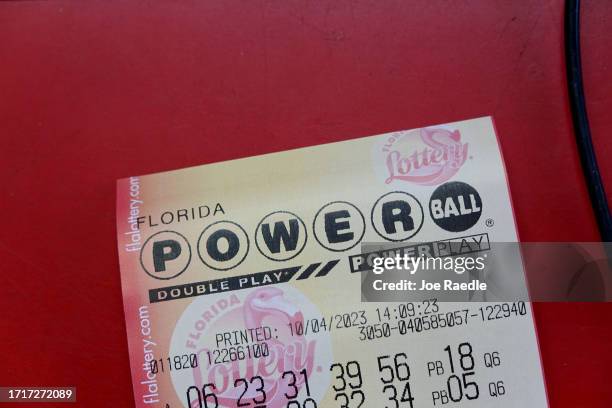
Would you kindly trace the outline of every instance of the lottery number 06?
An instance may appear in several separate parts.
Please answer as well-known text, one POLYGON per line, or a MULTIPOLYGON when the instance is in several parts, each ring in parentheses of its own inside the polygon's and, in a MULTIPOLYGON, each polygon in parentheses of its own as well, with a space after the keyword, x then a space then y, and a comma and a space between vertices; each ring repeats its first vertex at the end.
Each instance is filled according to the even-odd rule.
POLYGON ((201 393, 200 389, 195 386, 191 386, 187 388, 187 399, 189 407, 193 407, 191 396, 192 396, 192 391, 194 391, 197 398, 198 403, 197 408, 218 408, 218 401, 217 397, 213 392, 216 388, 214 384, 211 383, 203 385, 201 393), (214 401, 214 405, 208 405, 210 400, 214 401))

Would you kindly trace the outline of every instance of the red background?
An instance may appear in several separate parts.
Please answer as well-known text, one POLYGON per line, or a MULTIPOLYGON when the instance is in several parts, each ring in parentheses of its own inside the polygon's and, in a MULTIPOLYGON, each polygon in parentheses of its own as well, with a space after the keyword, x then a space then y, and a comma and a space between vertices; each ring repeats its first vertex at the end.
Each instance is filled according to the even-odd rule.
MULTIPOLYGON (((129 406, 133 404, 115 239, 115 182, 117 178, 493 114, 505 156, 521 238, 526 241, 567 240, 599 240, 576 153, 567 101, 563 48, 563 6, 561 1, 467 2, 427 1, 240 1, 187 1, 174 4, 110 2, 5 2, 0 4, 0 160, 2 174, 0 209, 0 385, 75 385, 80 405, 90 407, 129 406)), ((549 397, 552 407, 612 407, 610 380, 612 333, 612 304, 535 304, 535 311, 549 397)), ((588 106, 602 170, 612 192, 612 143, 604 143, 612 123, 612 49, 610 37, 612 1, 585 1, 583 5, 583 58, 588 106)))

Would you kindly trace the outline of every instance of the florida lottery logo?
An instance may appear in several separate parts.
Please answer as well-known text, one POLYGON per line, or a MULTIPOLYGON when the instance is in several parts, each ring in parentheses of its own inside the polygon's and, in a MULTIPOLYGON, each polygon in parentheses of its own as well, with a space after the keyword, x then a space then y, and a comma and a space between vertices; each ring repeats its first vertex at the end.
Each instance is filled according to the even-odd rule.
POLYGON ((322 315, 315 305, 299 291, 288 285, 256 288, 237 292, 198 297, 188 306, 176 324, 170 343, 170 355, 196 354, 198 363, 197 367, 171 371, 171 378, 177 397, 184 407, 195 408, 202 406, 207 393, 209 406, 215 406, 213 401, 217 401, 219 407, 254 406, 265 406, 269 408, 285 408, 291 399, 299 402, 297 406, 318 407, 330 383, 329 369, 332 359, 332 348, 329 333, 305 334, 305 315, 310 319, 322 319, 322 315), (304 404, 309 398, 310 404, 304 404))
POLYGON ((386 184, 395 184, 408 183, 425 186, 439 185, 453 177, 465 163, 468 157, 468 143, 462 141, 460 131, 444 126, 433 128, 425 128, 408 131, 390 133, 374 152, 377 171, 384 179, 386 184))

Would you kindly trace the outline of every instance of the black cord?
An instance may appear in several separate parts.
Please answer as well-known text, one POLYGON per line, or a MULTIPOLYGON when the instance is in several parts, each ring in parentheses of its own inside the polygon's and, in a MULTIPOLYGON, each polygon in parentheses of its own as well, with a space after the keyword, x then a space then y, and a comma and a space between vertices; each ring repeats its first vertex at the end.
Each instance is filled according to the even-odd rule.
POLYGON ((575 133, 580 157, 590 196, 591 201, 603 242, 612 242, 612 221, 605 191, 600 174, 592 142, 587 113, 583 85, 580 52, 580 33, 579 29, 580 11, 580 0, 567 0, 565 15, 565 39, 567 76, 570 105, 575 133))

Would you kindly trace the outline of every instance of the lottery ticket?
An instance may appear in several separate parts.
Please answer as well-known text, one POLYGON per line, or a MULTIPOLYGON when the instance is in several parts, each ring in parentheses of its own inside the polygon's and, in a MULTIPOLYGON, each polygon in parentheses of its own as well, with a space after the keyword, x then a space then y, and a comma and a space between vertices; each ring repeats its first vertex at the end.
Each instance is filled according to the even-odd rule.
MULTIPOLYGON (((368 301, 363 292, 364 277, 372 268, 372 259, 364 254, 365 245, 389 245, 405 248, 452 248, 444 243, 454 242, 476 254, 492 252, 492 242, 518 242, 505 169, 492 119, 483 118, 396 132, 149 175, 130 177, 117 181, 117 228, 122 287, 135 403, 137 407, 257 407, 282 408, 544 407, 548 406, 531 306, 525 299, 445 301, 434 295, 405 301, 368 301)), ((458 255, 450 252, 437 257, 458 255)))

